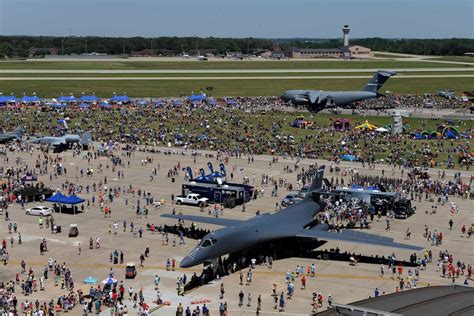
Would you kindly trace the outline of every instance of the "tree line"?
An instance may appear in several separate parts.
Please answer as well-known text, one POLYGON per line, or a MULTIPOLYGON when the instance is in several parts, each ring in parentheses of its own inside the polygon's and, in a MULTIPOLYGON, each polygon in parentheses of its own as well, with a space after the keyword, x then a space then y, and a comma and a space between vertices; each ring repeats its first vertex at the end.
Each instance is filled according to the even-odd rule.
MULTIPOLYGON (((17 57, 27 57, 33 54, 39 56, 54 53, 62 55, 90 53, 95 52, 116 55, 127 55, 148 49, 154 55, 179 55, 185 53, 195 54, 200 51, 209 52, 216 54, 224 54, 228 52, 239 52, 243 54, 253 54, 263 51, 277 48, 283 51, 290 51, 293 47, 306 48, 334 48, 342 46, 342 39, 269 39, 247 38, 218 38, 210 37, 206 38, 192 37, 163 37, 151 38, 135 37, 127 38, 105 37, 78 37, 26 36, 0 36, 0 57, 4 58, 17 57)), ((474 40, 458 38, 446 39, 395 39, 373 38, 363 38, 359 39, 351 39, 350 44, 364 46, 376 51, 383 51, 412 54, 427 55, 462 55, 467 52, 474 52, 474 40)))

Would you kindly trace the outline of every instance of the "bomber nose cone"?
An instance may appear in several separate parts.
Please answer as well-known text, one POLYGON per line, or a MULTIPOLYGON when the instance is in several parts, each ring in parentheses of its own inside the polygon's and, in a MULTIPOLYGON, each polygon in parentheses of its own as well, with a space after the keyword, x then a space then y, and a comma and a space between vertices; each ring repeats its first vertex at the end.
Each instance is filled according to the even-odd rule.
POLYGON ((186 256, 180 263, 180 267, 183 268, 187 268, 191 267, 195 265, 194 262, 194 260, 188 256, 186 256))

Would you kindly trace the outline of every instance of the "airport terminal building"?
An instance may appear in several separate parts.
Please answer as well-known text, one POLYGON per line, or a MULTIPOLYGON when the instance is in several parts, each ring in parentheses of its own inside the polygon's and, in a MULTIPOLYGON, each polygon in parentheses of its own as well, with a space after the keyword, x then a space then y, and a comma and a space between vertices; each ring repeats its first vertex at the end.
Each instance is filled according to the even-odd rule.
POLYGON ((299 59, 322 58, 370 58, 374 56, 370 48, 365 47, 357 45, 350 45, 337 48, 332 48, 310 49, 305 49, 293 48, 290 54, 291 58, 299 59))
POLYGON ((370 48, 365 47, 358 45, 349 45, 349 35, 350 29, 348 25, 344 25, 342 29, 343 35, 343 46, 338 48, 330 48, 308 49, 294 47, 290 53, 290 58, 299 59, 324 58, 341 58, 345 59, 358 58, 369 58, 373 57, 373 53, 370 48))

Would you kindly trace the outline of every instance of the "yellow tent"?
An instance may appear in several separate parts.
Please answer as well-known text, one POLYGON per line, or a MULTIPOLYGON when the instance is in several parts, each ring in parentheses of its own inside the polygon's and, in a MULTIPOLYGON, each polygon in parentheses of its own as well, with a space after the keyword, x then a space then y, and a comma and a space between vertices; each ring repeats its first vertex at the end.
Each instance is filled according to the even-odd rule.
POLYGON ((355 127, 355 129, 361 129, 372 130, 377 128, 378 127, 372 124, 370 124, 366 119, 365 123, 364 123, 360 125, 355 127))

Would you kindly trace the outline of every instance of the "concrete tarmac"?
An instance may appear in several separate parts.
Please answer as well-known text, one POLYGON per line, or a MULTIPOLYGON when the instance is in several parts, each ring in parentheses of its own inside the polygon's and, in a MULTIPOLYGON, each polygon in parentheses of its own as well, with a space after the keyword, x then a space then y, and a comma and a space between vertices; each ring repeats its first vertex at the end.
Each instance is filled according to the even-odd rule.
MULTIPOLYGON (((143 287, 146 301, 151 304, 153 315, 174 315, 177 304, 181 302, 186 306, 195 301, 207 299, 212 315, 216 315, 219 303, 224 300, 228 303, 230 315, 255 315, 257 295, 262 294, 262 315, 307 315, 311 310, 311 295, 312 291, 321 292, 326 299, 330 292, 337 303, 347 303, 372 296, 376 286, 381 292, 392 293, 399 282, 389 276, 379 277, 379 265, 359 264, 354 267, 345 262, 337 262, 299 258, 292 258, 276 261, 271 269, 265 266, 257 266, 252 285, 239 285, 238 274, 231 275, 195 290, 183 297, 176 296, 176 279, 185 273, 189 279, 194 272, 200 273, 202 266, 166 272, 165 265, 166 259, 173 258, 179 262, 198 242, 187 238, 185 245, 172 246, 171 237, 169 245, 161 246, 161 236, 145 232, 143 238, 133 237, 129 227, 123 232, 122 221, 134 221, 135 227, 144 226, 148 223, 163 224, 175 224, 176 220, 160 218, 160 214, 169 213, 174 209, 183 213, 208 216, 192 206, 177 206, 170 203, 171 194, 180 194, 183 178, 183 172, 174 183, 167 176, 168 170, 179 162, 181 168, 190 165, 193 169, 204 168, 209 160, 217 167, 218 161, 199 155, 195 164, 189 153, 169 155, 141 152, 135 152, 131 159, 126 158, 120 150, 116 153, 126 164, 130 159, 130 166, 112 171, 112 165, 106 156, 90 162, 96 171, 92 177, 80 176, 80 170, 88 167, 88 162, 80 156, 72 157, 71 152, 61 153, 63 167, 67 167, 67 175, 49 180, 49 175, 38 177, 40 181, 53 188, 57 188, 66 180, 83 185, 97 183, 107 177, 107 187, 123 187, 131 185, 136 189, 149 190, 154 197, 166 199, 166 205, 161 208, 150 207, 148 218, 137 218, 131 205, 134 199, 129 195, 129 206, 125 205, 123 196, 114 199, 110 206, 112 210, 112 218, 104 218, 97 204, 85 209, 85 213, 76 215, 54 214, 56 221, 63 229, 62 234, 53 234, 48 230, 39 228, 36 216, 26 216, 20 206, 15 204, 8 209, 13 222, 17 223, 23 238, 23 244, 18 246, 16 234, 8 234, 6 227, 7 223, 2 220, 0 237, 7 239, 11 259, 8 265, 0 267, 0 281, 12 280, 19 271, 19 262, 23 259, 37 274, 41 272, 49 257, 68 264, 77 287, 88 291, 89 286, 81 283, 88 276, 96 277, 100 281, 106 278, 110 267, 114 269, 116 279, 125 281, 125 289, 132 285, 135 290, 143 287), (278 292, 285 291, 285 271, 293 271, 297 265, 307 266, 315 262, 317 274, 315 278, 308 277, 306 290, 301 290, 299 280, 295 282, 296 289, 294 298, 286 301, 287 305, 285 313, 279 313, 273 309, 271 290, 273 282, 277 285, 278 292), (114 265, 109 262, 109 254, 116 249, 125 253, 124 262, 139 262, 139 256, 148 244, 152 252, 134 280, 124 280, 125 265, 114 265), (171 306, 158 307, 151 302, 156 296, 153 286, 154 275, 161 276, 160 290, 165 301, 169 301, 171 306), (251 306, 237 307, 238 294, 242 289, 246 297, 249 291, 254 299, 251 306), (68 226, 73 223, 78 225, 80 233, 76 238, 68 238, 68 226), (88 239, 101 237, 101 248, 89 250, 88 239), (44 237, 48 243, 48 252, 44 255, 39 254, 39 243, 44 237), (118 234, 108 234, 108 227, 116 221, 119 225, 118 234), (159 165, 158 176, 150 181, 149 172, 159 165), (224 299, 219 299, 220 282, 224 284, 226 291, 224 299), (124 179, 118 179, 116 171, 122 169, 125 175, 124 179), (12 235, 15 240, 14 248, 10 248, 9 240, 12 235), (141 164, 146 157, 152 158, 153 163, 141 164), (101 162, 104 172, 98 173, 98 166, 101 162), (82 246, 82 253, 78 255, 78 243, 82 246)), ((433 251, 435 258, 440 250, 449 249, 456 259, 474 265, 474 241, 460 236, 460 226, 474 223, 473 201, 454 198, 460 209, 459 214, 451 215, 448 205, 438 207, 438 212, 434 215, 426 214, 436 202, 423 201, 415 204, 419 211, 407 220, 393 220, 391 232, 385 231, 385 222, 375 222, 370 232, 395 238, 397 242, 407 242, 424 246, 433 251), (442 232, 445 236, 442 247, 431 246, 422 236, 425 225, 442 232), (412 230, 412 238, 409 242, 403 239, 407 228, 412 230), (454 222, 454 229, 450 231, 447 224, 451 217, 454 222)), ((262 173, 284 178, 296 187, 296 173, 283 173, 284 166, 294 167, 296 160, 282 159, 277 163, 270 164, 271 156, 255 156, 255 162, 248 164, 246 157, 230 160, 226 166, 229 173, 234 172, 234 182, 241 182, 244 176, 249 176, 253 185, 259 186, 262 173)), ((256 211, 273 212, 275 203, 283 198, 288 192, 281 187, 277 197, 270 197, 271 186, 263 186, 265 196, 250 202, 245 213, 241 212, 241 208, 225 209, 223 216, 227 218, 246 219, 253 217, 256 211)), ((410 252, 350 243, 328 242, 323 248, 333 248, 370 255, 375 254, 388 256, 394 251, 399 259, 408 259, 410 252)), ((56 299, 63 292, 48 279, 46 283, 46 292, 36 292, 27 297, 17 292, 19 301, 56 299)), ((418 286, 449 284, 450 280, 440 277, 433 262, 422 272, 418 286)), ((16 160, 22 165, 34 166, 38 153, 6 152, 10 162, 2 161, 3 166, 17 167, 16 160)), ((360 164, 344 162, 340 165, 342 169, 355 167, 362 174, 380 174, 383 168, 388 175, 392 172, 390 167, 378 164, 374 170, 363 169, 360 164)), ((299 167, 306 167, 315 160, 303 160, 299 167)), ((81 308, 77 307, 68 315, 81 315, 81 308)), ((461 171, 464 179, 473 176, 472 172, 461 171)), ((81 198, 91 199, 92 194, 80 193, 81 198)), ((447 170, 447 177, 451 179, 456 170, 447 170)), ((213 225, 197 224, 201 227, 216 229, 213 225)), ((51 203, 29 203, 25 207, 51 203)), ((400 177, 402 173, 396 168, 394 176, 400 177)), ((130 315, 134 315, 132 305, 128 303, 130 315)), ((336 177, 327 170, 326 178, 336 177)), ((436 179, 437 170, 430 170, 436 179)), ((328 166, 331 162, 317 161, 328 166)), ((107 310, 102 315, 110 315, 107 310)))
MULTIPOLYGON (((137 81, 172 81, 195 80, 292 80, 315 79, 369 79, 373 76, 346 76, 343 75, 339 76, 233 76, 211 77, 207 76, 199 77, 131 77, 124 76, 116 77, 0 77, 0 81, 125 81, 123 80, 130 81, 130 80, 137 81)), ((448 74, 444 75, 415 75, 395 76, 394 79, 404 79, 427 78, 474 78, 474 74, 448 74)))

